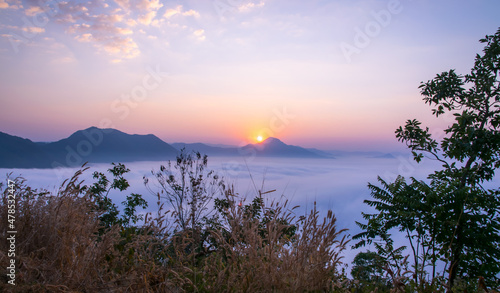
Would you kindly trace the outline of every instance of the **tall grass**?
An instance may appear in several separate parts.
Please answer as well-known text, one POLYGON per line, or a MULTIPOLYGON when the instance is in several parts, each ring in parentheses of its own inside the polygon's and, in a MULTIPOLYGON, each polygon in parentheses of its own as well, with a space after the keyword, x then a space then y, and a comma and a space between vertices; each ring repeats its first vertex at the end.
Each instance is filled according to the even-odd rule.
POLYGON ((340 281, 341 252, 345 249, 346 237, 339 237, 346 230, 337 230, 335 218, 331 210, 322 221, 317 210, 313 210, 305 216, 296 219, 292 212, 288 207, 288 201, 272 201, 267 205, 263 204, 263 214, 260 220, 252 215, 241 205, 237 205, 232 190, 227 190, 225 196, 229 203, 223 222, 223 228, 211 232, 217 245, 220 249, 206 258, 202 266, 201 278, 202 288, 212 292, 296 292, 315 291, 322 292, 333 289, 340 281))
MULTIPOLYGON (((16 214, 16 286, 8 285, 5 274, 1 275, 0 291, 5 292, 295 292, 332 290, 340 281, 341 254, 347 242, 346 237, 340 235, 345 231, 336 228, 336 219, 331 211, 322 219, 315 208, 307 214, 297 218, 286 201, 259 201, 262 213, 260 217, 251 216, 245 206, 236 203, 234 191, 230 189, 219 195, 228 202, 224 209, 216 215, 217 225, 207 225, 200 231, 182 230, 169 220, 168 213, 160 203, 156 213, 149 214, 140 226, 128 226, 118 223, 104 230, 100 216, 107 211, 99 210, 87 187, 78 179, 85 170, 81 170, 62 184, 57 192, 31 189, 25 179, 16 178, 15 194, 17 203, 16 214), (198 246, 202 249, 192 249, 198 246)), ((0 218, 7 224, 7 189, 1 188, 0 218)), ((8 264, 8 243, 0 240, 0 263, 4 269, 8 264)), ((7 238, 7 225, 2 224, 0 230, 2 240, 7 238)))
MULTIPOLYGON (((159 240, 157 234, 153 236, 152 231, 162 231, 158 226, 150 225, 146 226, 139 232, 128 238, 124 236, 122 227, 116 226, 108 230, 104 235, 99 235, 101 224, 99 220, 100 211, 95 209, 95 204, 77 179, 83 171, 78 171, 75 176, 64 183, 55 195, 48 192, 35 190, 29 187, 23 178, 16 178, 15 194, 17 202, 16 221, 16 259, 17 263, 16 286, 12 286, 3 280, 0 286, 0 291, 9 292, 122 292, 138 290, 154 291, 169 286, 167 268, 155 264, 150 243, 159 240)), ((7 267, 7 241, 0 241, 0 261, 3 267, 7 267)), ((2 194, 2 204, 0 208, 0 217, 6 224, 7 214, 7 189, 2 194)), ((2 239, 6 239, 6 225, 1 225, 2 239)))

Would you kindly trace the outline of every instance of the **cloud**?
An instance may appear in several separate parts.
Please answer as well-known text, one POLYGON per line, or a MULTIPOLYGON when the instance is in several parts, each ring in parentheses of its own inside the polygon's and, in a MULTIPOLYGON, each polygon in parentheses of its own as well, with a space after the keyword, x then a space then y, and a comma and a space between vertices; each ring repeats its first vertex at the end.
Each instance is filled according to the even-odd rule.
POLYGON ((118 37, 110 37, 94 36, 89 33, 85 33, 74 38, 78 41, 85 43, 91 43, 98 49, 112 56, 118 57, 111 60, 112 63, 118 63, 126 59, 132 59, 140 55, 140 51, 136 42, 132 38, 128 37, 124 38, 118 37))
POLYGON ((76 35, 75 40, 85 43, 91 43, 100 51, 112 56, 116 59, 131 59, 140 55, 140 51, 136 42, 130 36, 135 33, 127 24, 134 24, 129 21, 124 14, 98 14, 86 13, 84 17, 80 16, 77 20, 77 23, 72 24, 67 30, 67 33, 76 35))
POLYGON ((72 14, 66 14, 64 15, 63 15, 58 18, 58 22, 65 23, 76 23, 77 20, 75 18, 72 14))
POLYGON ((32 6, 26 9, 25 10, 25 14, 28 16, 34 16, 40 13, 44 12, 44 10, 39 6, 32 6))
POLYGON ((238 7, 238 11, 243 12, 248 12, 252 10, 257 8, 261 8, 265 6, 265 2, 264 1, 260 1, 259 3, 250 2, 245 4, 243 4, 238 7))
POLYGON ((0 9, 15 9, 15 10, 19 9, 23 7, 21 1, 17 0, 0 0, 0 9))
POLYGON ((125 24, 129 27, 135 27, 137 25, 137 21, 133 19, 127 19, 126 21, 125 19, 125 24))
POLYGON ((157 14, 157 11, 164 5, 158 0, 137 0, 133 1, 129 0, 114 0, 128 15, 132 15, 134 13, 138 14, 136 15, 137 22, 133 21, 132 23, 133 18, 128 20, 133 26, 138 22, 144 25, 149 26, 153 21, 157 14))
POLYGON ((187 16, 200 17, 200 15, 197 11, 193 10, 189 10, 187 11, 182 13, 182 15, 187 16))
POLYGON ((124 35, 128 35, 133 34, 133 31, 131 29, 125 28, 117 28, 118 35, 119 34, 124 35))
MULTIPOLYGON (((315 160, 268 158, 261 158, 257 157, 247 160, 240 157, 236 158, 209 157, 209 168, 224 176, 226 183, 233 185, 239 195, 246 199, 245 204, 249 204, 256 195, 256 188, 262 191, 277 190, 264 196, 264 200, 269 201, 277 200, 284 194, 283 200, 289 200, 289 207, 300 205, 298 209, 292 211, 297 217, 316 206, 322 217, 330 208, 336 216, 338 228, 350 228, 349 233, 354 234, 361 232, 355 221, 363 221, 361 212, 373 212, 363 201, 370 198, 370 193, 366 182, 376 183, 377 176, 387 171, 398 171, 400 161, 392 159, 377 159, 360 157, 338 158, 334 160, 315 160)), ((28 180, 28 185, 34 188, 44 188, 55 191, 65 178, 71 177, 79 168, 68 168, 59 170, 43 169, 0 169, 0 174, 6 174, 12 172, 14 177, 20 174, 28 180)), ((151 178, 151 170, 159 168, 165 162, 134 162, 125 164, 131 170, 127 178, 131 186, 127 193, 134 193, 143 194, 150 205, 149 211, 153 212, 156 205, 156 198, 144 190, 143 180, 144 176, 151 178)), ((96 171, 105 173, 110 164, 90 164, 91 169, 83 173, 80 178, 90 185, 93 181, 92 173, 96 171)), ((415 178, 424 178, 437 167, 428 161, 421 164, 415 178)), ((110 198, 119 205, 123 193, 110 194, 110 198)), ((345 255, 349 263, 357 252, 346 251, 345 255)), ((121 62, 121 60, 113 60, 112 62, 121 62)))
POLYGON ((131 59, 136 57, 140 55, 140 52, 137 45, 132 38, 114 38, 110 39, 103 40, 104 46, 104 50, 111 54, 119 55, 126 59, 131 59))
POLYGON ((144 0, 140 1, 137 1, 136 7, 139 9, 149 11, 153 10, 157 10, 162 7, 163 7, 163 3, 162 5, 159 0, 144 0))
POLYGON ((126 37, 124 36, 133 34, 132 30, 125 28, 114 27, 94 25, 77 25, 72 28, 76 32, 82 33, 74 38, 78 41, 86 43, 93 43, 94 46, 100 50, 105 52, 110 55, 124 59, 131 59, 140 55, 140 51, 135 41, 130 37, 126 37))
POLYGON ((17 38, 14 38, 13 35, 9 34, 0 34, 0 37, 6 38, 13 42, 21 42, 21 40, 17 38))
POLYGON ((204 41, 206 38, 204 34, 206 32, 202 29, 198 29, 193 32, 193 34, 196 38, 196 39, 200 41, 204 41))
POLYGON ((164 14, 163 17, 168 19, 171 18, 176 15, 189 16, 195 17, 199 17, 200 16, 199 12, 196 11, 191 9, 186 11, 183 11, 183 6, 181 5, 179 5, 174 8, 167 9, 164 14))
POLYGON ((23 27, 22 30, 28 33, 35 34, 41 33, 45 32, 45 29, 41 27, 23 27))
POLYGON ((0 28, 2 29, 13 30, 22 30, 22 28, 17 26, 11 25, 0 24, 0 28))
POLYGON ((157 10, 163 6, 164 5, 160 3, 160 0, 114 0, 114 2, 124 9, 128 11, 131 10, 136 10, 136 9, 145 11, 146 10, 157 10))
POLYGON ((170 18, 175 15, 180 13, 182 9, 182 6, 180 5, 179 4, 176 8, 172 9, 167 9, 164 14, 163 17, 168 18, 170 18))
MULTIPOLYGON (((0 0, 0 9, 21 7, 19 19, 23 17, 30 19, 39 17, 43 15, 48 22, 59 25, 66 34, 70 36, 72 40, 92 46, 98 49, 97 51, 110 56, 110 60, 122 60, 134 58, 140 55, 140 49, 137 43, 140 31, 147 31, 146 36, 152 36, 151 28, 157 33, 167 33, 173 30, 184 30, 188 29, 188 33, 184 34, 184 38, 202 41, 206 40, 205 31, 198 27, 190 28, 182 22, 182 18, 200 18, 200 13, 195 10, 186 8, 181 5, 166 7, 163 1, 157 0, 120 0, 98 1, 80 1, 72 0, 58 1, 52 6, 48 5, 46 1, 27 0, 25 8, 16 0, 0 0), (168 19, 177 16, 175 22, 168 19)), ((23 27, 12 25, 12 30, 20 31, 24 34, 36 34, 45 33, 49 28, 54 29, 54 25, 48 26, 44 25, 39 26, 29 25, 23 27)), ((5 29, 10 23, 2 19, 0 26, 5 29)), ((156 39, 162 39, 159 34, 156 39)))
POLYGON ((121 7, 128 10, 129 8, 130 10, 130 0, 115 0, 113 1, 121 7))
MULTIPOLYGON (((101 2, 58 1, 51 4, 45 1, 29 0, 27 8, 22 10, 23 15, 18 18, 25 17, 36 19, 37 15, 43 14, 48 21, 62 26, 65 33, 72 36, 74 40, 84 43, 89 43, 100 51, 119 59, 128 59, 136 57, 140 54, 137 44, 131 37, 134 33, 133 28, 137 24, 136 19, 143 24, 149 24, 156 15, 156 11, 149 11, 159 9, 162 5, 159 0, 121 1, 115 1, 120 7, 101 2), (137 14, 129 8, 137 10, 137 14)), ((46 22, 39 26, 27 25, 21 28, 12 25, 12 29, 21 30, 25 34, 35 34, 44 33, 46 29, 46 22)), ((0 0, 0 8, 11 8, 18 1, 0 0)), ((7 23, 1 26, 6 27, 7 23)))
POLYGON ((155 11, 151 11, 143 15, 138 18, 139 23, 150 26, 149 25, 152 23, 153 20, 156 16, 157 12, 155 11))
POLYGON ((91 42, 92 40, 92 34, 88 33, 86 33, 75 37, 75 39, 79 41, 80 42, 91 42))

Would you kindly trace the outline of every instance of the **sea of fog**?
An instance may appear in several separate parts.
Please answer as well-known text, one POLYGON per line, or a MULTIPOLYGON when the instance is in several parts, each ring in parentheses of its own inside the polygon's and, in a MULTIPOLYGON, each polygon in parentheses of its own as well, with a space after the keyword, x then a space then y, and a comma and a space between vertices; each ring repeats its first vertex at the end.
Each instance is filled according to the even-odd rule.
MULTIPOLYGON (((353 236, 360 231, 354 221, 363 221, 360 213, 373 211, 362 201, 371 197, 367 186, 368 182, 376 185, 378 176, 387 181, 393 181, 398 174, 423 180, 434 170, 440 169, 440 163, 428 159, 418 164, 409 156, 398 155, 392 158, 382 157, 345 156, 331 159, 265 158, 261 157, 247 158, 221 157, 209 157, 209 167, 222 175, 227 183, 233 184, 237 193, 249 202, 256 196, 256 189, 262 191, 277 190, 264 196, 271 200, 283 196, 290 201, 290 207, 297 205, 302 206, 294 212, 299 216, 316 205, 318 210, 325 216, 327 210, 332 210, 337 218, 337 227, 349 229, 347 233, 353 236)), ((109 195, 116 204, 121 203, 129 193, 140 193, 150 204, 147 211, 155 212, 157 208, 157 198, 146 189, 143 182, 143 176, 149 177, 150 181, 154 181, 151 170, 158 170, 164 162, 133 162, 125 164, 131 171, 125 175, 131 186, 125 193, 114 192, 109 195)), ((22 176, 30 186, 55 191, 65 179, 69 178, 77 169, 0 169, 1 180, 5 182, 8 174, 12 177, 22 176)), ((93 171, 105 172, 112 164, 89 164, 90 168, 80 178, 90 185, 93 181, 92 176, 93 171)), ((357 252, 349 250, 345 252, 345 262, 350 263, 357 252)), ((402 237, 398 242, 406 244, 402 237)))

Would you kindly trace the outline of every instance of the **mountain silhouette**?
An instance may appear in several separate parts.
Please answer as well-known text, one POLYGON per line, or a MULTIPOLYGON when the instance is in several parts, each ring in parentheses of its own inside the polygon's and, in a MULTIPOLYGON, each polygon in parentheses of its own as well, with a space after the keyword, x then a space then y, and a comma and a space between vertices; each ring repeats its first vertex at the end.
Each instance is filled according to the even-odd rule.
POLYGON ((270 137, 260 143, 254 144, 250 144, 243 147, 243 149, 247 152, 255 151, 257 155, 261 156, 272 157, 286 157, 309 158, 324 158, 326 157, 319 154, 298 146, 288 145, 284 143, 280 140, 274 137, 270 137))
POLYGON ((255 155, 265 157, 322 158, 328 158, 319 152, 315 152, 301 147, 288 145, 276 138, 271 137, 258 144, 249 144, 239 148, 235 147, 223 147, 211 146, 201 143, 175 143, 171 145, 163 141, 156 136, 151 134, 146 135, 128 134, 115 129, 101 129, 94 126, 86 129, 77 131, 68 137, 55 142, 41 143, 0 132, 0 168, 43 168, 66 167, 77 167, 86 162, 95 163, 101 163, 143 161, 163 161, 175 158, 182 148, 189 152, 195 151, 210 156, 242 156, 255 155))
POLYGON ((247 156, 253 154, 264 157, 286 157, 309 158, 326 158, 332 156, 325 156, 308 150, 301 147, 288 145, 276 138, 271 137, 260 143, 246 145, 240 148, 234 147, 221 147, 211 146, 201 143, 193 143, 189 144, 185 143, 174 143, 171 145, 179 150, 184 149, 189 152, 193 151, 208 155, 209 156, 247 156))
POLYGON ((91 127, 87 129, 78 131, 67 138, 59 141, 47 144, 41 145, 47 152, 54 155, 61 164, 71 166, 80 165, 86 161, 94 163, 119 162, 144 161, 150 161, 163 160, 175 158, 177 150, 154 135, 150 134, 146 135, 129 134, 113 129, 102 129, 95 127, 91 127))
POLYGON ((26 139, 0 132, 0 168, 50 168, 54 158, 36 143, 28 139, 26 139))
POLYGON ((81 166, 84 162, 99 163, 166 160, 175 158, 178 152, 176 149, 152 134, 146 135, 132 135, 113 129, 101 129, 94 126, 86 129, 77 131, 67 138, 55 142, 45 143, 35 143, 30 140, 6 134, 0 132, 0 168, 38 168, 71 167, 81 166))
POLYGON ((202 154, 205 154, 209 156, 238 156, 238 148, 234 147, 225 147, 211 146, 206 144, 200 143, 172 143, 171 145, 178 150, 184 149, 188 152, 198 152, 202 154))

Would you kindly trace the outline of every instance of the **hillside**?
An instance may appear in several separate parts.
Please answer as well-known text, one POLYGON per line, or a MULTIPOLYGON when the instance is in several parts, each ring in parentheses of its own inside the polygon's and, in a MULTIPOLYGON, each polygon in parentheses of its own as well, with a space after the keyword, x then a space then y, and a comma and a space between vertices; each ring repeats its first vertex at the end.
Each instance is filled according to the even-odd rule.
POLYGON ((75 132, 67 138, 55 142, 45 143, 35 143, 30 140, 6 134, 0 132, 0 168, 37 168, 70 167, 79 166, 86 162, 99 163, 166 160, 175 158, 178 152, 177 150, 154 135, 132 135, 113 129, 101 129, 93 127, 75 132))

